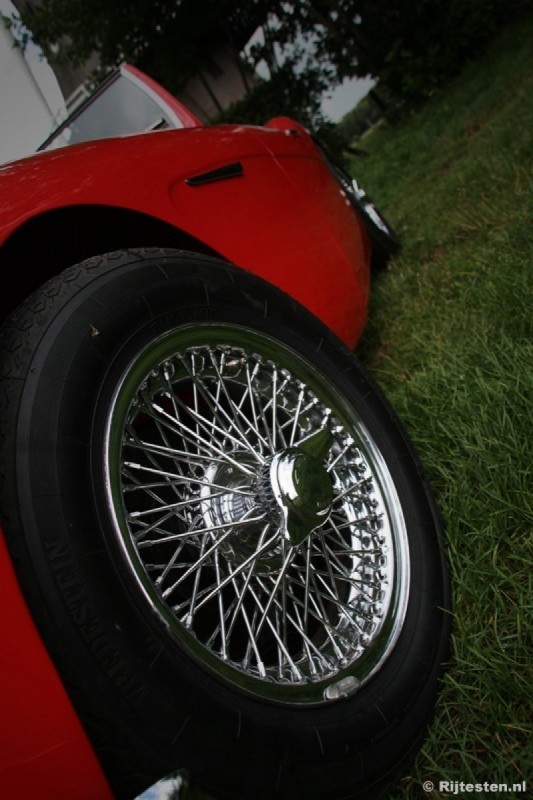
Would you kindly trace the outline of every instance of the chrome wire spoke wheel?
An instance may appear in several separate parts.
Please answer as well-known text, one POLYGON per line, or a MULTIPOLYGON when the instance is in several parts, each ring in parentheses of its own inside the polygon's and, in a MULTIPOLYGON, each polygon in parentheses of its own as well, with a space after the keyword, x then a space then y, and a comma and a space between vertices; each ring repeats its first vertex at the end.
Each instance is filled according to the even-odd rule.
POLYGON ((354 694, 385 662, 398 639, 406 611, 410 569, 405 523, 396 491, 383 457, 362 420, 330 380, 294 350, 261 333, 226 324, 186 325, 152 343, 131 362, 118 385, 107 419, 105 453, 107 498, 115 533, 133 581, 144 601, 171 637, 195 659, 224 680, 256 696, 291 704, 325 704, 354 694))

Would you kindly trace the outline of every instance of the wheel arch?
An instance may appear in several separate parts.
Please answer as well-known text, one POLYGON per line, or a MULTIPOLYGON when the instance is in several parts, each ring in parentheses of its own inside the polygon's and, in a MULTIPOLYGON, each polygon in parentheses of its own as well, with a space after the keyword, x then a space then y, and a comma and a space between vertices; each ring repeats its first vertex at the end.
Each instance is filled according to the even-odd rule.
POLYGON ((180 249, 224 258, 220 254, 204 243, 179 228, 150 215, 121 207, 88 204, 56 208, 37 215, 27 220, 14 231, 3 244, 0 250, 0 272, 5 290, 0 297, 0 321, 19 305, 27 296, 47 280, 58 274, 64 269, 87 258, 115 250, 139 247, 163 247, 180 249))

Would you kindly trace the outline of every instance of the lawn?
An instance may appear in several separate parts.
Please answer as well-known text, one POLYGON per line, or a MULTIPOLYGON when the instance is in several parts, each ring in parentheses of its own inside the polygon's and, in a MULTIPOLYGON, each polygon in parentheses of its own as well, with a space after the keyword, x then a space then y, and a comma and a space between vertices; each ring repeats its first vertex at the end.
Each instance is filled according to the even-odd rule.
POLYGON ((530 648, 531 540, 533 517, 531 475, 533 352, 531 332, 532 219, 531 180, 533 115, 532 20, 505 29, 483 59, 471 65, 449 86, 435 94, 424 108, 397 125, 382 124, 357 142, 370 155, 352 160, 352 172, 382 209, 403 240, 403 253, 374 281, 369 325, 357 352, 385 390, 410 433, 429 476, 444 521, 454 597, 453 651, 433 725, 421 754, 390 800, 444 796, 436 790, 429 794, 422 789, 423 781, 450 781, 504 783, 532 780, 530 648))
MULTIPOLYGON (((452 84, 435 94, 424 108, 398 125, 381 125, 357 143, 369 156, 352 160, 351 170, 384 212, 403 239, 403 254, 374 279, 369 326, 358 348, 359 356, 388 394, 413 439, 431 481, 445 525, 454 596, 453 647, 434 721, 419 757, 389 800, 444 797, 437 789, 439 781, 508 783, 531 780, 531 717, 528 638, 533 628, 528 617, 531 574, 531 539, 533 516, 529 451, 533 440, 531 302, 532 210, 530 178, 533 122, 531 55, 533 20, 505 29, 483 59, 469 66, 452 84), (433 781, 437 790, 428 793, 421 788, 424 781, 433 781)), ((199 800, 207 795, 184 788, 179 797, 199 800)))

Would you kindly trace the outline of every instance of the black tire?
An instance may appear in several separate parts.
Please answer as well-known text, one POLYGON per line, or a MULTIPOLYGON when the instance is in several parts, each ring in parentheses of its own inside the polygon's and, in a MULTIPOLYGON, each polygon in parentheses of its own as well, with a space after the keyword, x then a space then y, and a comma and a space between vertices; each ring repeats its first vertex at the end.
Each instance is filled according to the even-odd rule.
POLYGON ((176 251, 140 250, 114 253, 84 262, 43 286, 5 323, 1 337, 0 504, 4 529, 29 605, 117 797, 130 798, 171 770, 188 767, 193 780, 218 798, 316 800, 380 797, 399 776, 416 749, 431 716, 448 639, 449 594, 437 513, 416 457, 392 409, 352 355, 310 314, 273 287, 220 261, 176 251), (144 516, 168 502, 180 507, 155 526, 157 544, 150 544, 144 516), (186 588, 165 601, 153 582, 165 569, 186 588), (245 627, 255 603, 250 586, 262 599, 263 619, 245 627), (173 563, 169 558, 167 534, 184 543, 173 563), (230 583, 238 587, 243 603, 227 600, 230 583), (239 483, 229 477, 228 454, 237 464, 239 483), (201 588, 187 586, 186 566, 201 588), (218 530, 191 538, 204 525, 218 530), (251 526, 255 514, 264 524, 262 531, 251 526), (148 484, 158 465, 159 486, 148 484), (244 378, 254 367, 253 386, 244 378))

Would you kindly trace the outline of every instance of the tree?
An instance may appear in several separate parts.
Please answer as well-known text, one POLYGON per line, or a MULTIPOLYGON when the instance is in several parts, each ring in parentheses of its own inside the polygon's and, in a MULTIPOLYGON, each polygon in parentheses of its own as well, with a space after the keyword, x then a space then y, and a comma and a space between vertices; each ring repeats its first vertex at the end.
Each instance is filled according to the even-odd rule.
POLYGON ((212 44, 224 36, 237 55, 258 25, 266 28, 265 43, 253 49, 252 66, 262 58, 270 67, 271 86, 260 85, 254 93, 256 100, 238 108, 240 114, 250 113, 247 121, 257 120, 257 110, 265 105, 269 97, 285 110, 290 99, 293 114, 314 120, 321 93, 346 77, 372 76, 399 98, 411 100, 426 96, 434 87, 458 70, 465 60, 475 54, 504 18, 508 18, 521 0, 387 0, 191 0, 69 0, 46 0, 24 15, 22 19, 51 60, 66 59, 75 67, 97 51, 104 69, 128 59, 177 94, 189 78, 208 67, 212 44))
MULTIPOLYGON (((97 0, 44 0, 22 16, 22 22, 28 28, 51 62, 68 62, 73 68, 83 64, 96 52, 102 69, 94 78, 125 60, 135 64, 176 95, 190 78, 209 68, 213 46, 223 40, 232 48, 239 63, 242 47, 259 26, 264 25, 267 30, 273 4, 264 0, 140 0, 117 0, 112 4, 97 0)), ((270 80, 260 81, 248 99, 231 108, 230 119, 251 123, 261 123, 274 115, 291 114, 314 129, 324 128, 326 124, 320 112, 321 93, 330 85, 332 71, 327 64, 319 66, 303 47, 287 40, 285 46, 288 52, 277 63, 272 43, 267 37, 264 46, 256 48, 255 59, 266 59, 271 69, 270 80)), ((243 80, 246 84, 246 69, 253 70, 253 63, 242 67, 243 80)), ((277 21, 272 27, 272 34, 276 35, 277 21)))
POLYGON ((238 52, 260 22, 263 11, 260 4, 253 2, 234 3, 229 0, 115 0, 111 3, 100 0, 45 0, 31 8, 21 14, 22 24, 43 49, 49 62, 68 62, 73 68, 83 64, 96 52, 103 70, 107 70, 126 60, 136 65, 160 82, 171 92, 178 93, 190 78, 208 67, 213 41, 225 40, 230 47, 238 52))
POLYGON ((487 40, 520 4, 519 0, 444 0, 395 0, 280 0, 271 4, 271 11, 277 21, 277 38, 282 46, 303 38, 312 43, 317 61, 331 65, 338 83, 347 77, 373 77, 399 97, 408 100, 425 96, 437 85, 458 71, 465 61, 478 53, 487 40))

